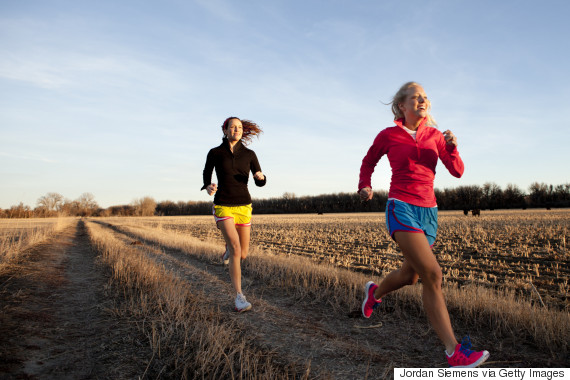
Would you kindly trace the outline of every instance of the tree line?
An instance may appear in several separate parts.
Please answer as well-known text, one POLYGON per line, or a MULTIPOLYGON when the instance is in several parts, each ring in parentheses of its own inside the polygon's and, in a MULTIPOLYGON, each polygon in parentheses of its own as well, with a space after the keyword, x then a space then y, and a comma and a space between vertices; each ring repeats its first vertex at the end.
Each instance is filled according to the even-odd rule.
MULTIPOLYGON (((204 215, 212 214, 212 202, 181 201, 177 202, 167 201, 156 202, 151 196, 133 200, 130 204, 100 208, 91 193, 85 193, 75 200, 69 200, 57 193, 49 193, 39 198, 35 208, 20 204, 4 210, 0 208, 0 218, 19 218, 69 216, 155 216, 204 215)), ((474 185, 434 190, 440 210, 506 209, 551 208, 570 207, 570 183, 553 186, 536 182, 530 185, 527 193, 523 192, 517 185, 509 184, 503 189, 495 183, 486 183, 482 186, 474 185)), ((254 211, 258 214, 318 213, 357 212, 381 212, 385 210, 388 191, 375 191, 373 200, 363 203, 356 193, 340 193, 298 197, 293 193, 286 192, 280 197, 253 200, 254 211)))
POLYGON ((44 217, 73 216, 87 217, 96 216, 154 216, 157 205, 153 198, 147 197, 136 199, 129 205, 119 206, 114 206, 104 209, 100 207, 91 193, 83 193, 80 197, 75 200, 69 200, 59 193, 51 192, 37 199, 35 209, 23 204, 23 202, 8 209, 0 209, 0 218, 21 218, 44 217))
MULTIPOLYGON (((532 183, 527 194, 517 186, 512 184, 507 185, 505 189, 494 183, 486 183, 482 186, 475 185, 435 190, 439 210, 478 210, 541 208, 553 208, 570 207, 570 183, 555 186, 542 183, 532 183)), ((388 196, 388 191, 374 191, 374 197, 370 201, 362 203, 356 193, 340 193, 298 197, 291 193, 284 193, 282 197, 253 200, 254 211, 258 214, 316 213, 359 212, 384 212, 388 196)), ((202 202, 184 206, 191 211, 179 212, 172 204, 165 207, 157 206, 157 214, 166 215, 211 214, 211 202, 202 202)))

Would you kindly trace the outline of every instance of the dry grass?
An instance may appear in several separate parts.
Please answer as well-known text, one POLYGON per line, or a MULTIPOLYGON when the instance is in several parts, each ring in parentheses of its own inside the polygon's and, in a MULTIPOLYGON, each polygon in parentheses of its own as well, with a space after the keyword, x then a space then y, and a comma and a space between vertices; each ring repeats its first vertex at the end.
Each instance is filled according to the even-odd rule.
POLYGON ((73 223, 77 219, 73 218, 55 218, 47 219, 44 218, 40 219, 14 219, 0 220, 0 270, 12 261, 17 259, 25 251, 35 245, 47 239, 54 234, 62 230, 73 223))
POLYGON ((87 225, 92 243, 101 254, 105 263, 112 268, 114 282, 122 292, 122 297, 128 302, 113 311, 136 321, 147 336, 154 353, 148 368, 153 368, 154 373, 168 377, 217 379, 222 378, 267 379, 306 378, 306 369, 302 369, 300 375, 294 366, 278 364, 275 356, 256 348, 244 335, 236 324, 224 320, 224 313, 203 306, 207 304, 202 294, 191 287, 189 283, 178 278, 152 260, 140 254, 139 250, 114 237, 112 231, 90 221, 87 225))

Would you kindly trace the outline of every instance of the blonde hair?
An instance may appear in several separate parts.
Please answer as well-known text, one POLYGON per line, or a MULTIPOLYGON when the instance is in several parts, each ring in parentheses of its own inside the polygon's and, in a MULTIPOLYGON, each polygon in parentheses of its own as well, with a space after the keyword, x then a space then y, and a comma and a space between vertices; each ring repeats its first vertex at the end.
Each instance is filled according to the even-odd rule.
MULTIPOLYGON (((401 86, 397 93, 394 96, 392 100, 389 104, 391 104, 391 109, 394 115, 394 120, 402 119, 405 117, 399 107, 400 103, 404 102, 408 94, 408 90, 413 87, 424 87, 416 82, 410 81, 401 86)), ((436 122, 429 112, 431 108, 431 103, 428 98, 427 102, 428 107, 427 109, 428 113, 427 118, 426 125, 434 127, 438 126, 436 122)))

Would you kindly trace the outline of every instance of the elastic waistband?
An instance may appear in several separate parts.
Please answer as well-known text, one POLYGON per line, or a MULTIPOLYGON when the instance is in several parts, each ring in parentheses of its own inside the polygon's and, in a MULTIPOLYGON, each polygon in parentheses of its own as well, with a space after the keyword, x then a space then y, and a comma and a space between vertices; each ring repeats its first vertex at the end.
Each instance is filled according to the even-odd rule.
POLYGON ((428 208, 438 208, 438 206, 437 205, 432 207, 428 207, 418 206, 412 204, 404 201, 402 201, 396 198, 389 198, 388 197, 387 202, 394 201, 400 202, 405 204, 417 207, 428 208))

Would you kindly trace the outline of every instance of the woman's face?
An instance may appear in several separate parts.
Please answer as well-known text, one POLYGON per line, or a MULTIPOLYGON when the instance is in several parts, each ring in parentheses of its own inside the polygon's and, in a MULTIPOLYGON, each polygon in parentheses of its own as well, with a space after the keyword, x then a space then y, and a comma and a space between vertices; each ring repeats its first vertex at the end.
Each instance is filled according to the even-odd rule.
POLYGON ((424 90, 421 86, 411 86, 407 91, 407 95, 403 102, 399 103, 399 108, 402 112, 406 120, 416 120, 427 116, 430 104, 424 90))
POLYGON ((241 121, 238 119, 231 119, 228 123, 228 125, 224 132, 229 141, 238 141, 242 138, 243 132, 243 127, 241 121))

